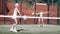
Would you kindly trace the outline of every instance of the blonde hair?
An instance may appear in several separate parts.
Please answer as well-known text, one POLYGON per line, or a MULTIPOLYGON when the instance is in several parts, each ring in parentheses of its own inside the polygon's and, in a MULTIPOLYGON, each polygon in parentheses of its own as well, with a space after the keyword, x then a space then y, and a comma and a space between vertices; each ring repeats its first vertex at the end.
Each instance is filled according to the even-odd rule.
POLYGON ((15 7, 19 5, 18 3, 15 3, 15 7))

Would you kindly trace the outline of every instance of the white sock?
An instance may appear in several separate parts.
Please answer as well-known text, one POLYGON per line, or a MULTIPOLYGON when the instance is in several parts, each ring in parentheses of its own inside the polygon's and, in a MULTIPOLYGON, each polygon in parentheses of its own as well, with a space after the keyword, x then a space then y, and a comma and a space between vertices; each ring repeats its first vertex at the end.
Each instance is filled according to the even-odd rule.
POLYGON ((14 30, 16 30, 16 27, 14 27, 14 30))

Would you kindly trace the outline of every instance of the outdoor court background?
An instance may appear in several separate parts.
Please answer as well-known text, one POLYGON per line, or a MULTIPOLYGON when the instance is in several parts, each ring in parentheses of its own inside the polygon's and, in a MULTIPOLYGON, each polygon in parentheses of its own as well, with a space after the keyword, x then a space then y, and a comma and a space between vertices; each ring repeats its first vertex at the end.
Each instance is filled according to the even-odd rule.
POLYGON ((21 30, 21 31, 17 32, 18 33, 12 32, 9 31, 9 30, 12 25, 0 25, 0 34, 60 34, 60 25, 44 25, 44 27, 40 27, 40 25, 36 24, 35 25, 31 24, 33 25, 29 25, 25 24, 27 25, 17 25, 17 30, 21 30), (20 29, 24 29, 22 30, 20 29))
MULTIPOLYGON (((57 20, 57 22, 55 22, 55 20, 52 21, 52 22, 50 21, 51 23, 55 24, 55 23, 58 23, 57 25, 46 25, 44 27, 40 27, 40 25, 37 24, 36 26, 35 24, 28 25, 26 24, 26 25, 19 25, 17 26, 17 29, 24 29, 16 33, 14 32, 11 32, 9 30, 12 25, 0 25, 0 34, 60 34, 60 25, 58 25, 58 24, 60 24, 60 20, 57 20)), ((12 11, 13 9, 10 10, 9 8, 10 12, 9 11, 7 11, 7 8, 6 8, 6 2, 7 2, 7 0, 0 0, 1 5, 0 5, 0 11, 1 11, 0 13, 5 15, 8 14, 9 15, 14 13, 12 11), (9 13, 6 12, 9 12, 9 13), (12 12, 12 13, 11 12, 12 12)), ((52 10, 50 10, 51 8, 50 8, 50 5, 46 5, 49 6, 49 7, 47 7, 48 11, 50 11, 53 12, 53 14, 51 16, 53 15, 53 17, 56 17, 56 16, 60 17, 60 0, 57 1, 56 4, 57 5, 57 11, 56 8, 53 9, 54 10, 54 12, 52 10), (54 13, 56 11, 56 13, 54 13), (55 14, 57 15, 55 16, 55 14), (57 13, 59 13, 57 14, 57 13), (49 8, 49 9, 48 8, 49 8)), ((2 24, 2 23, 5 24, 5 23, 11 23, 11 22, 5 22, 3 20, 5 20, 6 21, 4 17, 3 19, 0 18, 2 20, 2 22, 0 21, 0 23, 2 24)), ((21 2, 22 7, 21 8, 23 7, 24 8, 24 10, 23 9, 20 11, 25 12, 25 9, 26 9, 26 5, 25 5, 25 8, 23 7, 24 5, 22 5, 23 3, 22 3, 23 1, 21 2), (23 10, 23 11, 22 11, 23 10)), ((13 6, 12 5, 13 3, 10 4, 9 2, 8 8, 10 6, 10 8, 13 8, 13 6), (11 5, 11 6, 10 5, 11 5)), ((31 8, 29 9, 30 12, 28 14, 30 13, 31 14, 32 12, 31 11, 33 11, 31 8), (31 13, 30 13, 31 12, 31 13)), ((42 7, 40 7, 43 11, 47 11, 45 10, 46 8, 45 9, 42 9, 42 7)), ((16 0, 12 1, 11 2, 13 2, 16 1, 17 2, 16 0)), ((34 7, 34 10, 36 9, 36 7, 34 7)), ((50 3, 48 2, 48 4, 50 3)), ((41 10, 39 9, 39 11, 41 10)), ((30 23, 32 23, 31 21, 30 23)), ((47 21, 46 23, 48 23, 47 21)), ((20 1, 17 1, 20 2, 20 1)), ((30 5, 29 5, 31 7, 30 5)), ((52 7, 52 8, 54 8, 52 7)), ((34 1, 35 2, 35 1, 34 1)), ((54 5, 55 6, 55 5, 54 5)), ((44 7, 43 8, 44 8, 44 7)), ((37 10, 38 10, 38 9, 37 10)), ((35 12, 35 11, 34 11, 35 12)), ((26 12, 27 13, 27 12, 26 12)), ((51 14, 51 13, 50 13, 51 14)), ((29 23, 29 22, 28 22, 29 23)), ((35 22, 34 23, 35 23, 35 22)))

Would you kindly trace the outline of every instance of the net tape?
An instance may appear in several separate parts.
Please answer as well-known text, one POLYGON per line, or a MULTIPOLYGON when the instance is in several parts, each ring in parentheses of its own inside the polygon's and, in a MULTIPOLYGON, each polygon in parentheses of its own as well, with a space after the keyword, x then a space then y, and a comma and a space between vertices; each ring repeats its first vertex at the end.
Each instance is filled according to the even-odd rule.
POLYGON ((34 19, 32 18, 39 19, 39 18, 46 19, 60 19, 60 17, 41 17, 29 16, 14 16, 4 15, 0 15, 0 17, 11 18, 13 17, 18 18, 23 18, 23 19, 27 18, 31 18, 34 19))

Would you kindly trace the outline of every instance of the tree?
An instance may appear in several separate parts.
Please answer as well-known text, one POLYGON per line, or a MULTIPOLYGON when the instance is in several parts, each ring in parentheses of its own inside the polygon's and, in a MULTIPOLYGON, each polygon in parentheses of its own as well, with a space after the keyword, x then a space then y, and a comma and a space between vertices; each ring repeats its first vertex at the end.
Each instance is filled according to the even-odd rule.
POLYGON ((43 0, 47 3, 52 4, 52 1, 53 1, 54 5, 57 1, 57 0, 43 0))

